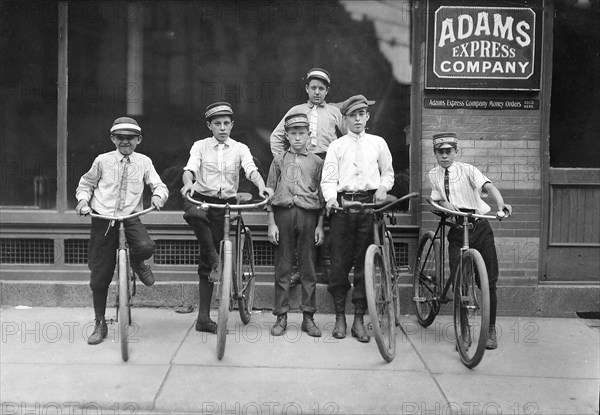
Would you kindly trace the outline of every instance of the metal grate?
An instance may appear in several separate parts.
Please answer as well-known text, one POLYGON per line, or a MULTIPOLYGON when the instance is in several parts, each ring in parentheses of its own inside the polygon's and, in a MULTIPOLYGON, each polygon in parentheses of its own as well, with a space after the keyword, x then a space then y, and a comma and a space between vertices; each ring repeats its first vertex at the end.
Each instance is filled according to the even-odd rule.
POLYGON ((396 256, 396 264, 399 266, 405 266, 409 265, 409 260, 408 256, 409 244, 404 242, 398 242, 394 243, 394 249, 396 256))
POLYGON ((68 264, 87 264, 88 260, 88 239, 65 239, 64 243, 65 263, 68 264))
POLYGON ((198 261, 198 256, 200 252, 199 245, 197 240, 156 240, 154 259, 154 263, 166 265, 197 265, 198 261))
POLYGON ((54 264, 54 239, 0 239, 0 263, 9 264, 54 264))
POLYGON ((274 252, 273 245, 268 241, 253 241, 254 249, 254 257, 256 266, 272 266, 274 262, 274 252))

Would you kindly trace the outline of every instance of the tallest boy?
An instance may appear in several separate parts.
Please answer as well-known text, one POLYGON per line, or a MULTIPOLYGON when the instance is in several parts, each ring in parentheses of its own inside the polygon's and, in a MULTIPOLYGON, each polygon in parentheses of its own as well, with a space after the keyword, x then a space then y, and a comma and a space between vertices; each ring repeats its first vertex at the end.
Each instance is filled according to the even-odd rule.
POLYGON ((325 70, 320 68, 313 68, 307 72, 305 89, 308 95, 308 101, 293 107, 286 113, 270 136, 271 151, 274 157, 283 152, 287 149, 288 143, 285 135, 284 122, 285 118, 292 114, 303 113, 307 115, 309 122, 309 138, 307 147, 308 151, 324 158, 330 143, 338 137, 346 133, 346 128, 343 123, 341 112, 337 106, 325 103, 325 99, 329 91, 331 81, 329 73, 325 70))

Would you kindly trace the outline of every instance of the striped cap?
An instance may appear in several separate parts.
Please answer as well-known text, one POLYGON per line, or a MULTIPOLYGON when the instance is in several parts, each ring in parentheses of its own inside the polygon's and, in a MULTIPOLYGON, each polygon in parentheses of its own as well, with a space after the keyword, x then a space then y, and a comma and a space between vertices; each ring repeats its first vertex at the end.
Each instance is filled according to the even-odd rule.
POLYGON ((231 105, 227 102, 216 102, 206 107, 204 116, 207 120, 215 116, 220 115, 233 115, 233 111, 231 105))
POLYGON ((132 118, 128 117, 120 117, 115 120, 112 125, 110 129, 110 133, 116 135, 116 134, 121 135, 141 135, 141 129, 138 124, 137 121, 132 118))
POLYGON ((309 126, 309 123, 307 115, 303 113, 295 113, 297 114, 292 114, 288 116, 285 118, 284 127, 286 130, 291 127, 298 126, 309 126))
POLYGON ((457 148, 458 140, 456 133, 441 133, 433 135, 433 147, 436 148, 453 147, 457 148))
POLYGON ((313 78, 319 79, 325 81, 328 86, 331 82, 330 76, 328 72, 324 69, 320 68, 313 68, 308 71, 306 78, 307 83, 313 78))

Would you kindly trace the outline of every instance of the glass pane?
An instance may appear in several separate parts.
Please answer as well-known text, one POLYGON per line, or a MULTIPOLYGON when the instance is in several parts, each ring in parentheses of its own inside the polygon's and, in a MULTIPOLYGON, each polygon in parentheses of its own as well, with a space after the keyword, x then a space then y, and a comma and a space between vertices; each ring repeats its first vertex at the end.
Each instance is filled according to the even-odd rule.
POLYGON ((1 23, 2 33, 0 40, 0 78, 1 92, 0 115, 0 205, 47 209, 56 208, 56 162, 57 62, 57 29, 58 23, 56 2, 45 3, 34 1, 12 1, 2 3, 1 23))
MULTIPOLYGON (((408 2, 305 2, 262 2, 172 1, 129 3, 91 2, 70 2, 71 27, 69 75, 79 94, 69 102, 69 160, 75 171, 69 185, 70 205, 75 206, 74 191, 78 180, 97 154, 113 149, 107 132, 111 122, 118 116, 127 115, 134 117, 142 126, 144 139, 138 150, 152 158, 159 173, 172 192, 166 209, 181 210, 181 174, 193 143, 210 135, 203 117, 204 108, 214 101, 228 101, 233 105, 235 122, 231 137, 249 146, 265 179, 272 159, 269 143, 270 133, 290 107, 307 100, 302 78, 311 67, 325 67, 334 78, 326 101, 338 104, 353 94, 362 94, 378 102, 372 107, 369 131, 386 139, 393 154, 397 178, 397 194, 404 194, 408 188, 408 151, 405 130, 409 123, 410 79, 410 16, 408 2)), ((256 190, 243 179, 239 190, 256 190)))
POLYGON ((579 1, 575 2, 563 0, 555 3, 553 62, 550 131, 550 167, 569 167, 600 168, 600 95, 600 56, 598 52, 600 48, 600 3, 596 1, 579 1))

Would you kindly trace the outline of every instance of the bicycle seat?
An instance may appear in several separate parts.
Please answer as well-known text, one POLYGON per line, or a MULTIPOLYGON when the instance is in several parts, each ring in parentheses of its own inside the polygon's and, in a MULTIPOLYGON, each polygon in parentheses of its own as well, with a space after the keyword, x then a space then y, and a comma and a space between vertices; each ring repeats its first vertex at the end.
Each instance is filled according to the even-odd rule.
POLYGON ((238 193, 236 194, 237 204, 246 204, 252 201, 253 200, 253 196, 249 193, 238 193))

